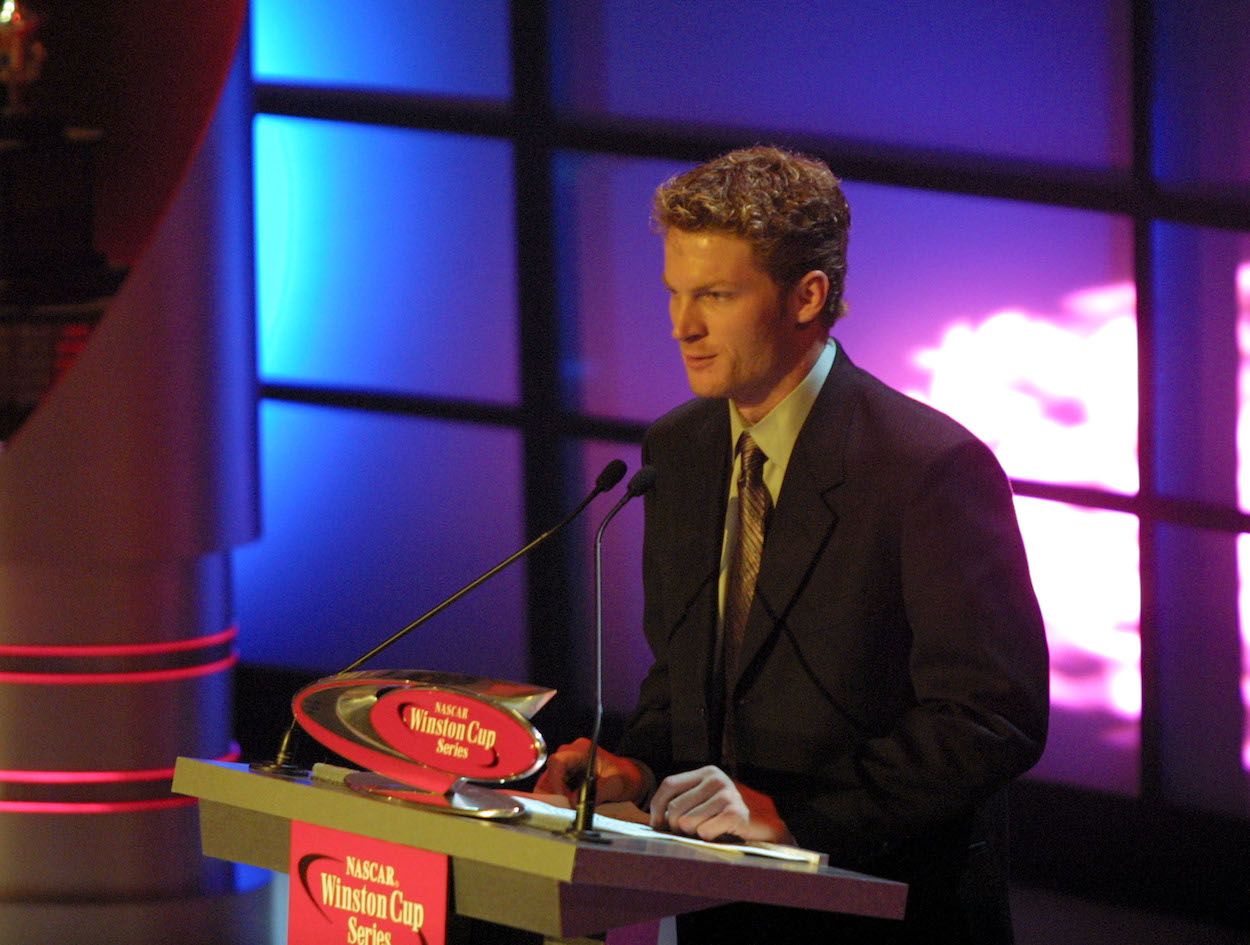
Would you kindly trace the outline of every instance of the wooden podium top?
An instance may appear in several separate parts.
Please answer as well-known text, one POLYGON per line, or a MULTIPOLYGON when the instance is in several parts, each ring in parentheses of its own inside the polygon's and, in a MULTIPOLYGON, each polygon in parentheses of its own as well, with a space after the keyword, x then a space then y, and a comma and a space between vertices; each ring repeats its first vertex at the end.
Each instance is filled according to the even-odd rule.
POLYGON ((204 854, 287 873, 291 821, 301 821, 445 854, 452 858, 456 912, 556 937, 573 937, 728 902, 742 900, 887 918, 903 917, 907 885, 826 866, 814 866, 733 853, 725 854, 657 839, 613 836, 610 844, 586 843, 521 824, 483 821, 365 795, 340 785, 311 780, 288 780, 250 771, 246 765, 178 758, 173 791, 199 798, 204 854))

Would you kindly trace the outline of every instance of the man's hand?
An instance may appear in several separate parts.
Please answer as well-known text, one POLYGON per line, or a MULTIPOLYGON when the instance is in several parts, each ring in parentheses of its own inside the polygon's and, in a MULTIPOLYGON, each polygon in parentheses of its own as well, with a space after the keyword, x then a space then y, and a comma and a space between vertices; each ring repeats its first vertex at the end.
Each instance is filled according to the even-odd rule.
POLYGON ((746 840, 793 843, 793 839, 770 797, 734 781, 721 769, 711 765, 668 777, 658 786, 650 806, 652 827, 711 840, 728 834, 746 840))
MULTIPOLYGON (((576 805, 579 788, 585 775, 590 745, 589 738, 580 738, 571 743, 560 747, 549 758, 545 769, 535 785, 534 793, 560 794, 576 805)), ((629 759, 616 756, 600 748, 596 751, 597 802, 624 801, 640 804, 646 793, 646 778, 638 764, 629 759)))

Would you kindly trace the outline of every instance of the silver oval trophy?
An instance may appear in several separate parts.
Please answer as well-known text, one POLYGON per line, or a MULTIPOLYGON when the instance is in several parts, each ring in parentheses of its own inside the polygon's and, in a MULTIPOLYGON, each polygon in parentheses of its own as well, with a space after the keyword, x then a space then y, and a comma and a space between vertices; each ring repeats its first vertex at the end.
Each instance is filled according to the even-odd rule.
POLYGON ((325 747, 366 770, 347 773, 342 782, 352 790, 400 803, 418 803, 450 813, 489 819, 511 819, 522 815, 522 807, 513 799, 489 786, 507 784, 537 772, 546 760, 546 742, 529 719, 556 694, 554 689, 450 673, 410 670, 354 671, 322 678, 301 689, 293 699, 293 713, 300 727, 325 747))

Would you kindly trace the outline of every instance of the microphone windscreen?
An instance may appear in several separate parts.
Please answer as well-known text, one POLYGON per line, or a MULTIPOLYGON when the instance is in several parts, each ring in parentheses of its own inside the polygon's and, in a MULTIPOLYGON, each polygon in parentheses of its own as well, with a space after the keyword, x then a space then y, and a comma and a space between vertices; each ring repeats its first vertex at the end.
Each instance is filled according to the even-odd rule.
POLYGON ((626 464, 618 458, 608 463, 598 476, 595 487, 596 492, 604 492, 615 486, 623 477, 627 469, 626 464))
POLYGON ((628 484, 627 491, 630 496, 635 497, 646 493, 654 484, 659 473, 654 466, 646 465, 638 470, 628 484))

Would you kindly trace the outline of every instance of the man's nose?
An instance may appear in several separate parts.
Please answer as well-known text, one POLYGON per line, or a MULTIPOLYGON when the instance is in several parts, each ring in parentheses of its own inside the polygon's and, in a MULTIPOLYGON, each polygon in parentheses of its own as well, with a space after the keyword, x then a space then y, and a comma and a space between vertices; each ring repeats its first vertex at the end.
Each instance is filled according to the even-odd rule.
POLYGON ((670 315, 672 323, 672 337, 678 341, 688 340, 699 337, 703 332, 697 309, 692 300, 674 296, 670 303, 670 315))

